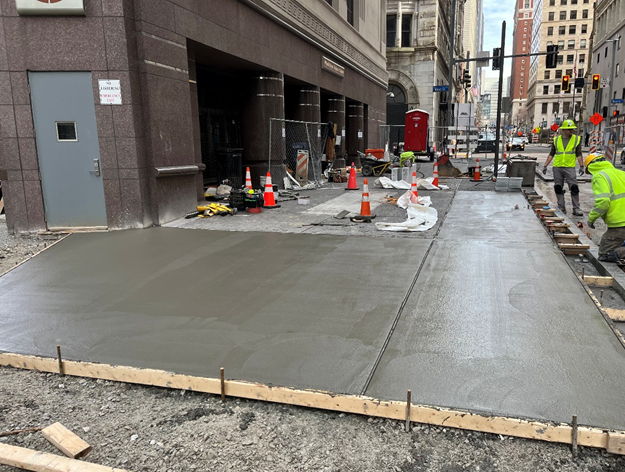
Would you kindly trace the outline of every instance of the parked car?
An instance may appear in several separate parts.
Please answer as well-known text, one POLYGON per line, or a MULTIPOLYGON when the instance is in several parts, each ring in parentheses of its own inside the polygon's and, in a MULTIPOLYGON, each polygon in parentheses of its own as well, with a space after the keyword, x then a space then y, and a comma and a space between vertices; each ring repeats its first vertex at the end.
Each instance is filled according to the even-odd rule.
POLYGON ((516 150, 523 151, 525 150, 525 143, 522 137, 514 137, 509 141, 507 142, 506 146, 508 151, 512 151, 516 150))
POLYGON ((492 139, 478 139, 477 145, 474 151, 476 153, 488 153, 496 151, 496 142, 494 138, 492 139))

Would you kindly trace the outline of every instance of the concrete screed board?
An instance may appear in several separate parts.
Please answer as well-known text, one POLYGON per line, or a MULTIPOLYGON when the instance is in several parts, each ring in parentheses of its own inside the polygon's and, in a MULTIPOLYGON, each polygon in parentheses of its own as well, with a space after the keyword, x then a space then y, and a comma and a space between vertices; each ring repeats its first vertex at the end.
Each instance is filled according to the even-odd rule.
POLYGON ((0 278, 0 350, 53 357, 55 344, 62 344, 65 358, 160 369, 215 378, 223 365, 229 377, 278 385, 315 388, 342 393, 363 393, 382 399, 404 399, 407 388, 413 390, 413 402, 543 420, 568 421, 576 413, 581 424, 625 429, 621 399, 625 386, 625 351, 519 194, 498 194, 487 192, 458 192, 436 240, 265 233, 245 233, 158 228, 111 233, 74 235, 0 278), (414 290, 408 290, 418 274, 414 290))

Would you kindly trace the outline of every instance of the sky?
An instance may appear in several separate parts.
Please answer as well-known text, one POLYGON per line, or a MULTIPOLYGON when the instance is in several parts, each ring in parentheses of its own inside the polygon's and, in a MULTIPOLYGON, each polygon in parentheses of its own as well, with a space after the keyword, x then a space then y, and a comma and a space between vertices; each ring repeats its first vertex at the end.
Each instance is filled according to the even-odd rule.
MULTIPOLYGON (((512 54, 512 36, 514 25, 514 18, 515 0, 483 0, 484 19, 485 23, 484 34, 484 50, 492 52, 493 48, 499 47, 501 40, 501 25, 502 21, 506 20, 506 54, 512 54)), ((498 71, 494 71, 489 67, 483 69, 487 77, 498 77, 498 71)), ((506 59, 505 63, 504 76, 510 75, 511 65, 512 59, 506 59)))

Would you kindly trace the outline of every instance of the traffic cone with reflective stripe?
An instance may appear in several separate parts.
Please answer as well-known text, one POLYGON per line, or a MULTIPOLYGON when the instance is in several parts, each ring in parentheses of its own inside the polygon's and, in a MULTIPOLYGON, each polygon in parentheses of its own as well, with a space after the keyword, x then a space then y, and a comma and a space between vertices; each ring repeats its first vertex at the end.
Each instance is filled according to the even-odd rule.
POLYGON ((437 187, 439 186, 439 181, 438 162, 436 161, 434 162, 433 173, 433 180, 432 184, 437 187))
POLYGON ((253 189, 252 185, 250 168, 248 167, 246 167, 246 171, 245 188, 248 189, 253 189))
POLYGON ((474 175, 472 180, 475 181, 481 181, 481 169, 480 162, 479 158, 476 158, 476 165, 474 169, 474 175))
POLYGON ((416 188, 418 187, 417 182, 416 172, 412 171, 412 177, 410 201, 413 203, 419 203, 418 189, 416 188))
POLYGON ((345 190, 358 190, 359 188, 357 184, 356 177, 356 171, 354 163, 352 162, 351 168, 350 168, 348 181, 347 186, 345 190))
POLYGON ((266 177, 265 189, 263 196, 264 202, 263 207, 270 209, 275 208, 279 208, 281 205, 276 204, 275 197, 273 189, 272 181, 270 172, 267 172, 266 177))
POLYGON ((366 177, 363 182, 363 188, 360 215, 350 218, 352 222, 370 222, 375 216, 371 214, 370 200, 368 184, 368 180, 366 177))

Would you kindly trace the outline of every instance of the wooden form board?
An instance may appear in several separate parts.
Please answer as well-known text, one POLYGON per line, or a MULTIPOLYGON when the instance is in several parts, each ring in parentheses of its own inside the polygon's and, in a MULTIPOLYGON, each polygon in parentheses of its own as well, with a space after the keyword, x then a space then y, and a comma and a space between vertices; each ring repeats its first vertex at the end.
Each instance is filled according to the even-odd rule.
POLYGON ((41 431, 44 437, 53 445, 67 456, 71 458, 78 458, 84 456, 91 450, 91 446, 77 435, 68 429, 60 423, 57 422, 45 428, 41 431))
POLYGON ((0 464, 8 465, 30 471, 41 472, 127 472, 122 469, 114 468, 68 458, 35 450, 4 444, 0 444, 0 464))
MULTIPOLYGON (((405 421, 408 409, 410 421, 440 426, 567 444, 572 444, 573 427, 568 424, 558 424, 497 416, 490 416, 429 406, 411 404, 409 409, 406 401, 384 401, 368 397, 351 395, 340 395, 329 392, 310 390, 301 390, 242 381, 224 380, 224 395, 242 398, 385 418, 405 421)), ((64 374, 76 376, 186 390, 219 395, 223 392, 220 378, 203 378, 157 370, 74 361, 63 361, 64 374)), ((0 352, 0 366, 58 373, 58 364, 56 359, 0 352)), ((608 443, 608 431, 598 428, 582 426, 578 428, 577 444, 584 446, 606 448, 608 443)))
POLYGON ((583 278, 584 282, 590 286, 603 287, 608 287, 612 286, 614 282, 614 278, 609 276, 589 276, 585 275, 583 278))
POLYGON ((625 322, 625 310, 620 309, 608 308, 604 308, 604 309, 608 316, 612 321, 625 322))

